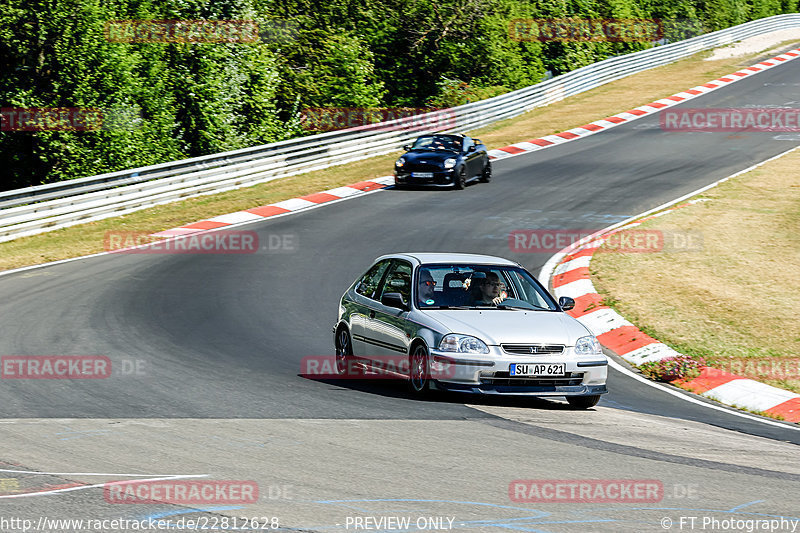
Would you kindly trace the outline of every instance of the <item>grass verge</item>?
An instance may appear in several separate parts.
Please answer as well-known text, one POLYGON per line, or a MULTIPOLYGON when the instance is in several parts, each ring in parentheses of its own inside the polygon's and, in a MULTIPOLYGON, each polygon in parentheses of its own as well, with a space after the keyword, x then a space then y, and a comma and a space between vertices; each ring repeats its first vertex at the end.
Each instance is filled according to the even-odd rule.
MULTIPOLYGON (((0 270, 4 270, 104 251, 104 237, 110 230, 152 233, 211 217, 259 206, 331 188, 390 174, 398 153, 377 157, 219 194, 199 197, 139 211, 131 214, 75 226, 0 244, 0 270)), ((472 132, 492 149, 566 130, 670 95, 730 73, 760 60, 764 54, 716 61, 703 61, 711 52, 703 52, 685 60, 630 76, 560 102, 472 132)))
POLYGON ((800 149, 707 191, 698 197, 702 201, 645 222, 640 229, 662 231, 666 239, 694 235, 696 247, 684 252, 632 253, 600 253, 595 255, 590 266, 592 281, 597 289, 617 311, 645 332, 684 354, 705 360, 709 366, 800 393, 800 324, 792 311, 800 307, 800 231, 800 149))

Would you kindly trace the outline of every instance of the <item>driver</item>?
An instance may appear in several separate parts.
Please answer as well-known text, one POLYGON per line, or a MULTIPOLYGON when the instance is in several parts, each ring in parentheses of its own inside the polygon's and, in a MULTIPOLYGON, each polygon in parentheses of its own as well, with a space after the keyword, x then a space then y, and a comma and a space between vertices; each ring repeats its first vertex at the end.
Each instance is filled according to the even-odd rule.
POLYGON ((493 272, 489 272, 484 279, 478 278, 478 284, 475 305, 498 305, 507 298, 506 286, 500 279, 497 273, 493 272))
POLYGON ((436 284, 429 270, 425 269, 422 269, 419 274, 418 298, 420 306, 430 305, 434 305, 434 289, 436 284))

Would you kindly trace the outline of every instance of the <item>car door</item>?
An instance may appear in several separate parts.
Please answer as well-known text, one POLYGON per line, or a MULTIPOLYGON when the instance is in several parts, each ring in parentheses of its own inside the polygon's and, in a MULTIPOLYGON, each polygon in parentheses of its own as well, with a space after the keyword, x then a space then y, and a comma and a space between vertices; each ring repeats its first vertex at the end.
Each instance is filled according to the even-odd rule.
POLYGON ((367 356, 373 355, 378 362, 386 364, 387 360, 394 361, 395 365, 407 355, 410 338, 408 333, 409 327, 407 321, 408 309, 403 310, 385 305, 379 302, 385 293, 399 293, 410 309, 412 274, 412 265, 405 260, 395 259, 390 267, 380 288, 374 311, 368 317, 365 337, 367 338, 368 350, 367 356))
POLYGON ((351 293, 350 323, 353 352, 354 356, 363 356, 371 350, 366 343, 365 338, 369 316, 374 313, 378 303, 376 300, 381 283, 391 263, 391 259, 385 259, 373 265, 355 284, 351 293))
POLYGON ((480 151, 478 151, 476 146, 470 137, 464 137, 463 145, 464 157, 466 161, 467 169, 467 177, 470 178, 478 174, 482 169, 482 155, 480 151))

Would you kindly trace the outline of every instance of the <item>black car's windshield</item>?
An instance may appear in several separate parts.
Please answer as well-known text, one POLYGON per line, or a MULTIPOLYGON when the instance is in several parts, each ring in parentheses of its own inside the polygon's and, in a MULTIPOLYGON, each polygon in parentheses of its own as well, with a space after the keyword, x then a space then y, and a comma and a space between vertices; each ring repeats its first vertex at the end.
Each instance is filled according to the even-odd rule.
POLYGON ((461 148, 462 138, 458 136, 444 135, 431 135, 429 136, 421 136, 415 141, 412 147, 413 150, 439 150, 460 152, 461 148))
POLYGON ((493 309, 510 311, 515 310, 539 310, 556 311, 558 307, 554 300, 529 273, 520 267, 510 266, 459 264, 434 264, 419 266, 416 276, 414 300, 419 308, 458 309, 493 309))

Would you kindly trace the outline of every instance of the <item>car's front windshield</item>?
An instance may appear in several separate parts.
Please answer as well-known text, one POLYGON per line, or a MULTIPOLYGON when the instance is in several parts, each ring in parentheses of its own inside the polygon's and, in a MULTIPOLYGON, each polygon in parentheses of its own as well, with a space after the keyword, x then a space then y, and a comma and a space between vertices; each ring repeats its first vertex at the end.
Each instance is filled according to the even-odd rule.
POLYGON ((510 310, 517 309, 554 311, 559 310, 556 302, 529 273, 520 267, 499 265, 449 264, 432 264, 419 266, 416 276, 414 300, 419 308, 458 309, 487 309, 510 310))
POLYGON ((446 135, 430 135, 428 136, 420 136, 415 142, 412 147, 413 150, 432 150, 437 151, 439 150, 459 152, 461 147, 461 138, 459 137, 446 135))

